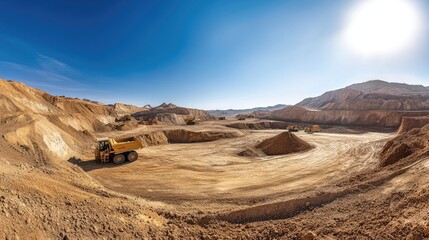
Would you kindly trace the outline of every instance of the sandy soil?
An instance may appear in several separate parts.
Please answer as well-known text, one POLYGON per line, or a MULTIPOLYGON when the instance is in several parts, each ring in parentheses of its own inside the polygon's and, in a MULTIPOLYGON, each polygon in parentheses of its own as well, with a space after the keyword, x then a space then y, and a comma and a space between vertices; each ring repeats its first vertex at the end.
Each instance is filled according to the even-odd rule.
POLYGON ((316 148, 303 153, 255 158, 236 155, 247 146, 252 145, 282 132, 282 130, 264 130, 262 131, 246 131, 246 135, 240 138, 226 139, 211 142, 183 144, 172 144, 147 147, 139 151, 140 160, 135 162, 119 166, 111 164, 104 166, 91 160, 86 161, 80 164, 83 169, 105 186, 117 191, 131 194, 152 200, 167 202, 184 211, 219 211, 226 210, 234 205, 251 205, 255 203, 267 202, 295 198, 312 192, 334 188, 335 183, 365 170, 375 168, 377 164, 376 152, 391 134, 375 133, 370 133, 358 135, 334 134, 307 134, 300 132, 296 134, 316 148))
POLYGON ((403 134, 363 133, 370 130, 358 131, 332 126, 326 132, 309 135, 299 132, 298 136, 315 147, 310 150, 288 155, 251 157, 238 155, 256 146, 263 140, 274 136, 285 130, 269 130, 269 128, 284 128, 286 124, 252 119, 244 121, 230 120, 205 122, 197 126, 175 125, 141 126, 136 123, 117 128, 108 126, 119 116, 114 107, 83 100, 52 96, 19 83, 0 80, 1 113, 0 118, 0 239, 403 239, 429 239, 429 161, 428 126, 411 130, 403 134), (143 141, 146 147, 139 151, 140 161, 121 165, 95 163, 92 155, 95 138, 102 136, 115 137, 136 136, 143 141))

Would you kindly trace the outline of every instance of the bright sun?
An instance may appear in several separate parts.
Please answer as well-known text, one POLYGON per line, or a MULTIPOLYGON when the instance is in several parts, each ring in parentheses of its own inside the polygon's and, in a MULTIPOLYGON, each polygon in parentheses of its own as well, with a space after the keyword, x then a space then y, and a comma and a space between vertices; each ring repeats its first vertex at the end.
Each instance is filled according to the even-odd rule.
POLYGON ((345 27, 341 37, 346 46, 354 53, 363 57, 370 57, 389 56, 406 50, 413 46, 417 41, 423 29, 423 18, 417 4, 412 0, 361 0, 351 10, 347 16, 345 27))

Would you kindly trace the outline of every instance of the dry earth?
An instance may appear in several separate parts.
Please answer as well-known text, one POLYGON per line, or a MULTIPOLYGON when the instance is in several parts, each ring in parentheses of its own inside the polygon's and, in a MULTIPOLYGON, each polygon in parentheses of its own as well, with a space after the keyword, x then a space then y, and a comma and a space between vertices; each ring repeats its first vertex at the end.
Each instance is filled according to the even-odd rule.
POLYGON ((281 130, 247 131, 245 136, 203 143, 171 144, 147 147, 139 151, 141 160, 136 162, 119 166, 110 165, 103 166, 91 160, 82 162, 81 166, 92 176, 105 186, 114 190, 140 196, 146 199, 159 200, 181 206, 185 209, 198 211, 206 209, 211 211, 223 209, 219 204, 223 202, 229 202, 233 205, 275 200, 280 197, 289 198, 300 195, 307 190, 313 191, 320 187, 325 187, 343 178, 347 178, 364 170, 373 168, 377 166, 376 150, 382 147, 383 141, 392 135, 387 134, 369 133, 360 135, 318 134, 309 135, 301 132, 296 134, 316 147, 309 152, 277 156, 269 156, 258 158, 241 157, 237 154, 246 147, 282 132, 281 130), (213 209, 207 209, 209 205, 213 205, 213 209))
MULTIPOLYGON (((322 133, 310 135, 300 132, 296 134, 315 148, 305 152, 278 156, 242 157, 237 154, 247 147, 255 145, 265 139, 275 136, 285 130, 242 130, 243 136, 207 142, 168 144, 147 147, 139 151, 142 160, 120 166, 109 165, 101 166, 89 159, 78 164, 91 176, 109 189, 163 204, 153 205, 153 210, 168 219, 169 226, 176 230, 166 230, 165 234, 174 238, 189 237, 207 239, 313 239, 346 239, 351 238, 374 239, 424 239, 429 236, 428 192, 424 189, 428 186, 429 159, 423 159, 411 166, 385 169, 380 168, 379 153, 384 144, 395 135, 391 133, 340 134, 322 133), (423 178, 419 173, 426 174, 423 178)), ((179 128, 190 131, 232 131, 224 127, 236 121, 208 122, 197 126, 179 128)), ((117 135, 144 134, 178 127, 147 126, 117 135)))
POLYGON ((135 108, 127 105, 113 107, 85 100, 53 96, 19 83, 1 80, 0 125, 0 238, 5 239, 425 239, 429 238, 429 164, 428 125, 421 127, 420 120, 403 122, 402 134, 353 131, 333 127, 327 132, 309 135, 299 132, 295 134, 315 148, 287 155, 269 156, 240 156, 240 153, 284 131, 281 124, 252 119, 244 121, 226 120, 205 122, 196 126, 176 125, 136 125, 111 131, 119 110, 123 113, 135 108), (95 163, 92 153, 95 136, 119 137, 124 136, 137 136, 146 146, 139 151, 140 161, 121 165, 95 163))

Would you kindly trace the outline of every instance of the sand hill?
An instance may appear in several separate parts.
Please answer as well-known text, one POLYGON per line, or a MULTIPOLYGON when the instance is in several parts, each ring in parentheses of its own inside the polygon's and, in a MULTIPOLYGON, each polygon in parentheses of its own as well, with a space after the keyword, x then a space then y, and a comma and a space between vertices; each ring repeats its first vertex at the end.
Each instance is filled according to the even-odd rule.
POLYGON ((421 159, 428 156, 429 148, 429 123, 420 128, 414 126, 411 130, 405 131, 406 127, 402 128, 403 133, 388 141, 385 145, 380 154, 381 166, 386 166, 394 164, 400 162, 403 164, 413 162, 421 159))
POLYGON ((265 140, 258 144, 256 147, 261 150, 267 155, 277 155, 293 153, 308 150, 313 147, 308 143, 303 140, 290 132, 284 132, 276 136, 265 140))

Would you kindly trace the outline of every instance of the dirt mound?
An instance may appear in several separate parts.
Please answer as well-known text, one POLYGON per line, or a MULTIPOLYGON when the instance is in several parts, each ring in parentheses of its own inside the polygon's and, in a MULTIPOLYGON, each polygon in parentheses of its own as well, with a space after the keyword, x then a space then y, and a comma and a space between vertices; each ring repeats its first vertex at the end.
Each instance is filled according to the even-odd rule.
POLYGON ((413 129, 414 128, 420 128, 428 124, 429 124, 429 117, 427 116, 423 116, 421 117, 403 117, 401 123, 401 124, 398 130, 398 134, 401 134, 409 131, 413 129))
POLYGON ((242 151, 238 153, 239 156, 250 157, 263 157, 267 155, 262 151, 254 147, 245 147, 245 150, 242 151))
POLYGON ((264 140, 255 147, 261 150, 268 155, 277 155, 293 153, 308 150, 312 148, 310 144, 301 139, 294 134, 290 132, 284 132, 276 136, 265 140, 264 140))
POLYGON ((228 127, 239 129, 257 130, 270 129, 287 129, 288 125, 287 123, 283 122, 262 122, 250 123, 236 122, 238 123, 234 123, 226 125, 228 127))
POLYGON ((422 128, 415 128, 396 137, 388 141, 383 148, 380 154, 380 166, 386 166, 394 164, 398 162, 404 162, 416 161, 427 155, 429 152, 429 125, 427 125, 422 128))

